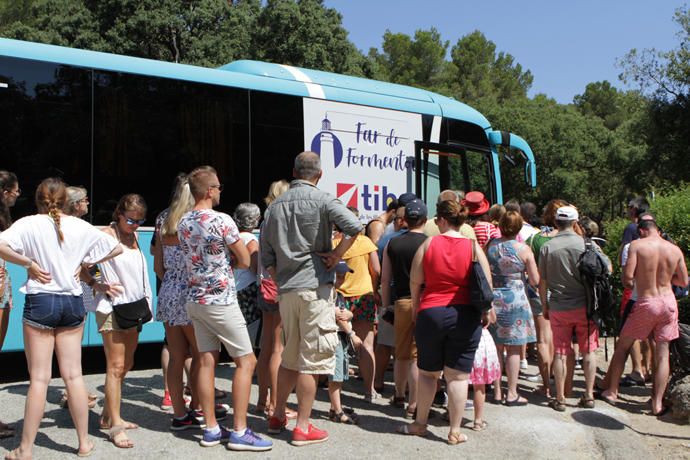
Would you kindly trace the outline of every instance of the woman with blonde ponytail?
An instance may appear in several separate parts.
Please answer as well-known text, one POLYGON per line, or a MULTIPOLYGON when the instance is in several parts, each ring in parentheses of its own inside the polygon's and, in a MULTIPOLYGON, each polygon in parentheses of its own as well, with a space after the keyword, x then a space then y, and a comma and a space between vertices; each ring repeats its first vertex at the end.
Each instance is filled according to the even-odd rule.
POLYGON ((79 445, 78 452, 81 456, 88 455, 96 445, 88 438, 88 417, 87 394, 81 371, 81 344, 85 314, 81 285, 74 275, 85 264, 100 263, 121 253, 122 249, 116 240, 80 219, 62 214, 66 196, 65 185, 60 179, 48 178, 38 186, 35 198, 38 214, 21 218, 0 235, 0 258, 28 269, 28 279, 21 289, 26 295, 23 317, 24 346, 30 375, 30 385, 27 393, 21 446, 7 454, 6 459, 31 458, 33 446, 44 411, 48 384, 51 378, 53 349, 57 357, 61 374, 69 394, 69 407, 77 432, 79 445))
POLYGON ((199 363, 197 348, 193 325, 187 314, 186 305, 188 286, 188 274, 177 234, 177 226, 182 216, 194 207, 194 199, 190 190, 186 175, 182 174, 177 177, 175 188, 169 207, 157 216, 155 226, 155 233, 157 240, 153 246, 154 262, 154 269, 158 277, 162 280, 158 295, 158 304, 156 320, 164 322, 169 353, 169 361, 165 378, 173 410, 173 418, 170 429, 176 431, 199 427, 195 410, 198 405, 195 386, 199 363), (192 357, 189 380, 193 395, 189 412, 186 408, 183 391, 183 373, 185 361, 191 349, 192 357))

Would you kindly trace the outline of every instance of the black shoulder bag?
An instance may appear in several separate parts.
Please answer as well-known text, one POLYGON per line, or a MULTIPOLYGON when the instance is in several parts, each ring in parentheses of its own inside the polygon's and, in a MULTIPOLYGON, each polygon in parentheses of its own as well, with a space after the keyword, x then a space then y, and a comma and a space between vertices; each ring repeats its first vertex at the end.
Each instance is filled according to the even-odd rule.
POLYGON ((475 242, 471 239, 472 253, 472 258, 470 278, 470 296, 471 302, 474 308, 481 313, 490 310, 492 306, 493 296, 493 291, 491 286, 481 265, 478 261, 475 252, 475 242))
MULTIPOLYGON (((113 305, 113 315, 120 329, 126 330, 136 327, 138 332, 142 331, 143 324, 152 320, 152 314, 145 296, 137 301, 117 305, 113 305)), ((143 255, 135 235, 135 243, 142 259, 142 285, 145 289, 146 284, 145 275, 145 267, 143 255)), ((118 236, 119 241, 119 232, 117 232, 118 236)))

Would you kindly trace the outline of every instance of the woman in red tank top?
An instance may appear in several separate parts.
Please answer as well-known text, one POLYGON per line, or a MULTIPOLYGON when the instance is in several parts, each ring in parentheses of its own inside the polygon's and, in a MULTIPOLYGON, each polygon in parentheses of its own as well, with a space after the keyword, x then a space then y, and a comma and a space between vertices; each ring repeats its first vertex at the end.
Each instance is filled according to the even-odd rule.
POLYGON ((443 372, 450 400, 448 407, 450 421, 449 444, 458 444, 466 441, 467 437, 460 433, 460 426, 467 396, 469 375, 482 332, 482 324, 488 324, 489 312, 481 314, 470 303, 470 276, 473 254, 473 250, 487 277, 491 283, 490 269, 486 257, 477 243, 461 235, 459 229, 468 216, 467 208, 456 201, 444 201, 437 204, 436 221, 441 234, 428 239, 419 248, 412 263, 410 283, 412 307, 417 313, 415 332, 418 354, 418 365, 419 371, 417 414, 415 422, 399 427, 399 433, 425 436, 429 411, 436 389, 436 383, 443 372))

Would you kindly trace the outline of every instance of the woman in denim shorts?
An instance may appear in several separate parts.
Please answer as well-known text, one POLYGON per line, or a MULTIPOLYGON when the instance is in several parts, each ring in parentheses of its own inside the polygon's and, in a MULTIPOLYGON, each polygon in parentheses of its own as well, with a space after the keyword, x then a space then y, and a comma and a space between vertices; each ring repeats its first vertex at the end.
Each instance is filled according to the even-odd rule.
POLYGON ((6 458, 31 458, 34 441, 44 413, 47 389, 51 377, 53 349, 57 355, 60 371, 68 391, 70 411, 77 431, 80 455, 88 455, 95 446, 88 438, 88 416, 87 395, 81 371, 81 344, 85 314, 81 285, 74 275, 84 263, 98 263, 120 254, 122 250, 118 242, 81 219, 61 213, 66 199, 65 185, 60 179, 48 178, 39 185, 36 192, 36 205, 39 213, 19 220, 0 235, 0 258, 27 268, 28 279, 21 289, 27 294, 23 315, 23 327, 25 352, 30 375, 30 383, 27 395, 22 437, 20 446, 8 454, 6 458))

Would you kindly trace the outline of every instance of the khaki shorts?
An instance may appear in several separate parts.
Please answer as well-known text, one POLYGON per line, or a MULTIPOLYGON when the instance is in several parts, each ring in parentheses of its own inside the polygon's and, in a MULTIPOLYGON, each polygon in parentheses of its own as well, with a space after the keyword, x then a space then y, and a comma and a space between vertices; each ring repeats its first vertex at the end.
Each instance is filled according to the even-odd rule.
POLYGON ((314 290, 304 290, 287 292, 279 295, 279 308, 282 321, 282 329, 284 348, 281 365, 285 368, 307 374, 334 374, 335 368, 335 353, 338 343, 337 332, 338 328, 335 321, 334 298, 334 291, 332 285, 324 285, 314 290))
POLYGON ((120 328, 116 321, 112 312, 107 314, 102 312, 96 311, 96 323, 98 328, 98 332, 102 333, 104 332, 121 331, 125 329, 120 328))
POLYGON ((395 303, 394 327, 395 331, 395 349, 394 354, 396 359, 403 360, 412 360, 417 358, 417 352, 416 343, 414 337, 414 332, 415 324, 413 320, 414 314, 411 299, 398 299, 395 303))
POLYGON ((247 328, 246 322, 238 304, 222 305, 203 305, 189 301, 186 305, 188 316, 192 321, 199 352, 219 351, 221 343, 232 358, 238 358, 254 352, 247 328))

